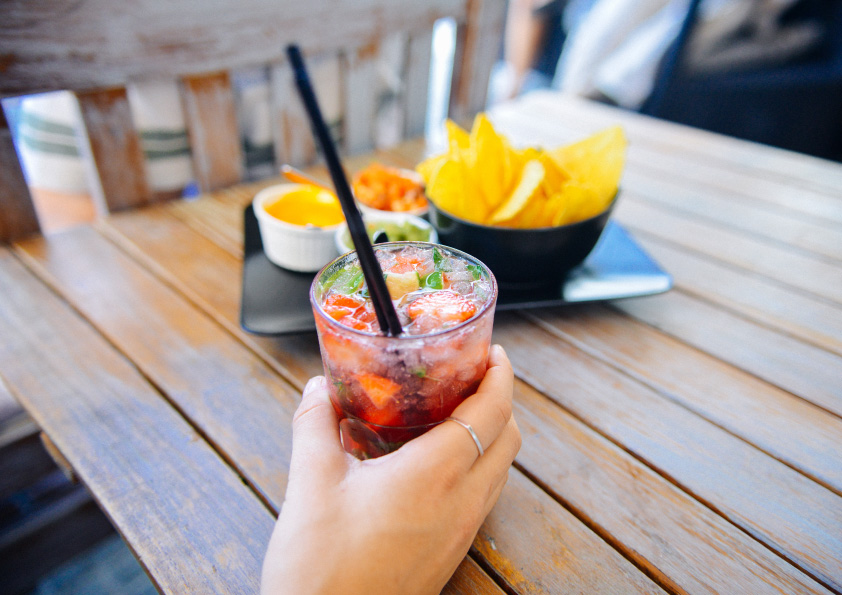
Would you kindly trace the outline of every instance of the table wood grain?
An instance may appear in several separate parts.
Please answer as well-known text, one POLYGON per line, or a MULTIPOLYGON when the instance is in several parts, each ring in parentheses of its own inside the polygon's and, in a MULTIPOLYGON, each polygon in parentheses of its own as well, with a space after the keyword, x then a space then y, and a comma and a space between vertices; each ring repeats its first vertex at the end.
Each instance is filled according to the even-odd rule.
MULTIPOLYGON (((631 140, 616 219, 674 277, 675 287, 662 295, 600 303, 497 313, 493 340, 504 345, 516 369, 515 412, 524 440, 502 495, 445 593, 842 593, 842 165, 673 124, 548 92, 499 106, 489 113, 495 125, 517 145, 560 145, 619 122, 631 140)), ((306 380, 322 370, 315 333, 263 338, 239 327, 244 208, 267 181, 125 212, 50 237, 34 237, 0 249, 0 390, 18 399, 57 446, 119 530, 160 590, 169 593, 256 593, 260 563, 275 517, 283 505, 291 443, 291 418, 306 380)), ((351 172, 375 159, 410 168, 426 154, 424 142, 416 141, 345 161, 351 172)))

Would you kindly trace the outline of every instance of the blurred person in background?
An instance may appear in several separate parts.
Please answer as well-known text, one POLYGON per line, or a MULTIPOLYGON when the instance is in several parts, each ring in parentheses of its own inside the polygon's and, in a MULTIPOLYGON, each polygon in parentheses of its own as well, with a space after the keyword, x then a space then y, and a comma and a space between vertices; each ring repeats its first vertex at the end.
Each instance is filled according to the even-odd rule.
MULTIPOLYGON (((504 34, 503 57, 493 73, 489 105, 540 88, 551 88, 637 110, 644 104, 652 91, 664 56, 675 42, 688 15, 691 0, 510 0, 504 34), (549 69, 544 62, 558 40, 562 41, 558 60, 549 69)), ((720 72, 780 64, 806 54, 822 41, 826 29, 818 19, 790 19, 800 11, 809 14, 810 5, 820 4, 822 0, 701 0, 686 54, 687 69, 698 72, 720 72)))

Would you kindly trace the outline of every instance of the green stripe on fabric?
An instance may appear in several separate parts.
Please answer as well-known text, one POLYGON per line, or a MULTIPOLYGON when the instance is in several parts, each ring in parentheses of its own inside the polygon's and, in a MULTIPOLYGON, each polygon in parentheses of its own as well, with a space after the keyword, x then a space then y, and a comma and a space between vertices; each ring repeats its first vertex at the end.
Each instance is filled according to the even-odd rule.
POLYGON ((35 151, 46 154, 69 156, 74 157, 79 157, 79 152, 76 146, 40 140, 24 134, 20 136, 22 142, 35 151))
POLYGON ((150 150, 144 149, 144 154, 146 158, 150 160, 190 156, 191 152, 189 148, 179 148, 181 149, 163 150, 150 150))
POLYGON ((143 140, 154 141, 167 141, 182 140, 186 143, 188 138, 186 131, 180 130, 178 131, 162 129, 151 129, 142 131, 140 135, 143 140))
POLYGON ((243 144, 245 161, 247 166, 251 166, 263 163, 273 163, 275 156, 274 151, 274 147, 271 143, 267 144, 255 145, 247 139, 245 139, 243 144))
POLYGON ((47 120, 30 112, 23 112, 20 123, 24 126, 29 126, 35 130, 57 134, 66 135, 71 137, 75 137, 74 127, 53 121, 47 120))

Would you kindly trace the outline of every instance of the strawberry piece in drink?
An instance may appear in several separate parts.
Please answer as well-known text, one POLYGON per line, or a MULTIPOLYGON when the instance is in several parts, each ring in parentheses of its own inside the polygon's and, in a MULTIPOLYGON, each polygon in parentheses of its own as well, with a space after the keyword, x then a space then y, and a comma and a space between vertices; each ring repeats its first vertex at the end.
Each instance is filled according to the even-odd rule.
POLYGON ((430 317, 441 323, 457 323, 467 320, 476 314, 477 308, 475 304, 458 294, 450 291, 443 291, 426 294, 408 305, 407 313, 412 321, 423 315, 430 317))

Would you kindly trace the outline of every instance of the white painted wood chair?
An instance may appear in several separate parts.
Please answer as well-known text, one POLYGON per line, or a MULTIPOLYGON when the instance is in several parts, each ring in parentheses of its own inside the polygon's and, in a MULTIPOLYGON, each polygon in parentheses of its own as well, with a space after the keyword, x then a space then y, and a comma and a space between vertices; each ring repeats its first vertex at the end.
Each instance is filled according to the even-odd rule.
MULTIPOLYGON (((94 199, 100 214, 135 207, 164 199, 149 188, 139 136, 133 124, 126 87, 130 82, 167 77, 178 82, 191 150, 194 175, 201 190, 214 190, 243 180, 243 160, 231 79, 232 69, 263 66, 270 70, 272 132, 277 162, 305 165, 316 160, 316 149, 285 58, 284 49, 291 42, 299 43, 308 61, 339 60, 341 76, 333 89, 344 107, 341 150, 348 155, 374 148, 376 104, 382 97, 377 68, 388 50, 401 75, 400 98, 403 138, 423 134, 427 102, 433 25, 439 18, 452 17, 458 26, 448 116, 465 120, 484 108, 489 75, 497 56, 504 12, 504 0, 307 0, 217 0, 206 2, 187 0, 152 0, 128 3, 105 0, 60 0, 49 3, 24 2, 5 7, 0 24, 0 98, 56 90, 71 90, 78 99, 95 174, 94 199)), ((7 242, 39 231, 38 219, 15 152, 8 124, 0 111, 0 242, 7 242)))

